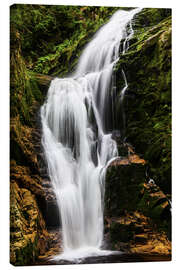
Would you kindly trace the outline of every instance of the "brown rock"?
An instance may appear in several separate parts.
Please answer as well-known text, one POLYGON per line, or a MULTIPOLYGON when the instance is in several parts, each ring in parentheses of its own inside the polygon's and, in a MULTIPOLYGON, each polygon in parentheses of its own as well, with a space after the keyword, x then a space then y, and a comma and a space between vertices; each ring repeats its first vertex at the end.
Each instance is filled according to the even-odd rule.
POLYGON ((120 217, 114 217, 112 218, 106 217, 106 220, 108 220, 108 224, 106 226, 106 230, 114 244, 117 249, 123 251, 127 253, 133 253, 153 255, 153 254, 167 256, 171 255, 171 242, 169 241, 165 232, 159 231, 153 225, 150 218, 146 217, 141 213, 136 211, 132 213, 125 212, 127 213, 120 217))
POLYGON ((39 209, 34 195, 28 190, 24 188, 20 188, 16 182, 12 180, 10 187, 11 192, 10 197, 10 223, 11 231, 10 235, 11 239, 10 248, 10 259, 12 264, 19 265, 25 265, 33 262, 40 252, 45 252, 48 247, 48 238, 49 236, 47 231, 45 225, 42 215, 39 209))

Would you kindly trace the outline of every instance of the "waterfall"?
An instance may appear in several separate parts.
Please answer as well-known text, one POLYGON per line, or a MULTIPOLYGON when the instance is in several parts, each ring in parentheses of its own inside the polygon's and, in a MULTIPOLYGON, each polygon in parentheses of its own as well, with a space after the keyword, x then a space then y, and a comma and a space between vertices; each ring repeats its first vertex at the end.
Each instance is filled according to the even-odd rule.
MULTIPOLYGON (((42 141, 47 161, 49 174, 56 195, 61 216, 62 226, 63 246, 64 254, 79 254, 78 251, 82 251, 87 255, 101 250, 103 242, 103 216, 105 184, 105 175, 104 170, 112 159, 118 156, 118 152, 116 142, 111 138, 113 111, 112 93, 113 88, 112 77, 114 67, 119 58, 120 53, 124 53, 128 46, 128 41, 132 34, 132 22, 133 16, 141 10, 137 8, 130 11, 119 10, 112 17, 107 24, 100 29, 84 50, 80 58, 76 71, 71 77, 65 78, 56 78, 52 81, 47 94, 47 99, 41 109, 41 115, 43 131, 43 136, 42 141), (123 41, 123 52, 119 52, 121 41, 123 41), (128 26, 130 26, 130 34, 128 31, 128 26)), ((127 87, 124 70, 125 88, 123 89, 122 98, 127 87)))

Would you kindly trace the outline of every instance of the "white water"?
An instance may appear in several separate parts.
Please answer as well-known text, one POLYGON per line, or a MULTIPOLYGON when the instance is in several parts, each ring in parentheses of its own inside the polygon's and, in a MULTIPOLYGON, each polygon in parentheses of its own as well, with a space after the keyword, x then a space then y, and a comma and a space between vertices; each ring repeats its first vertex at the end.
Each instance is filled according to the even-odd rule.
MULTIPOLYGON (((56 195, 61 215, 64 253, 58 257, 67 259, 78 258, 105 253, 101 249, 103 242, 103 214, 105 169, 110 160, 118 156, 118 152, 116 143, 111 137, 111 133, 107 133, 109 120, 107 112, 110 114, 109 104, 111 99, 112 76, 114 65, 118 60, 121 40, 124 40, 122 53, 124 53, 128 46, 128 41, 133 32, 131 22, 134 16, 141 9, 135 9, 130 11, 124 11, 120 10, 115 13, 107 24, 100 29, 85 49, 81 57, 75 74, 70 78, 61 79, 57 78, 52 81, 48 91, 47 100, 42 107, 41 114, 43 130, 43 144, 47 160, 49 173, 56 195), (128 24, 130 24, 130 34, 126 32, 128 24)), ((122 94, 124 96, 125 87, 122 94)), ((127 81, 125 86, 127 89, 127 81)), ((106 254, 110 254, 108 250, 106 254)))

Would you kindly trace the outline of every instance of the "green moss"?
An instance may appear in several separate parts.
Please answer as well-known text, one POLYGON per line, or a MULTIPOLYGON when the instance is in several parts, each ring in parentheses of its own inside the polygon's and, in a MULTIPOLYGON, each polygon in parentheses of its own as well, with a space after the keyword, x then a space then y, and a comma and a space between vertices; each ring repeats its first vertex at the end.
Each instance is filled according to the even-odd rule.
MULTIPOLYGON (((118 90, 122 89, 120 79, 122 67, 126 73, 128 84, 128 88, 125 102, 126 106, 127 124, 127 128, 126 132, 127 140, 131 142, 139 153, 143 154, 145 159, 149 162, 150 167, 149 174, 166 193, 171 193, 171 17, 162 17, 155 26, 156 21, 146 25, 144 30, 141 25, 141 13, 136 17, 137 25, 134 25, 136 38, 131 44, 128 52, 122 56, 116 68, 117 72, 117 80, 118 90)), ((168 15, 170 11, 161 10, 157 12, 155 9, 150 9, 147 13, 164 14, 168 15)))
POLYGON ((31 241, 29 241, 27 242, 24 247, 20 248, 21 249, 17 248, 15 251, 16 260, 15 265, 18 266, 29 265, 33 264, 33 263, 37 257, 39 252, 38 253, 37 244, 37 236, 33 244, 31 241))
POLYGON ((36 105, 42 103, 44 99, 44 94, 37 84, 34 74, 34 72, 64 76, 66 74, 73 71, 82 50, 82 49, 96 30, 107 21, 109 17, 117 8, 98 7, 57 6, 27 5, 16 4, 10 7, 11 47, 11 83, 10 88, 11 92, 10 99, 11 117, 19 116, 22 124, 32 126, 32 118, 36 105))
POLYGON ((133 240, 133 232, 130 227, 130 224, 129 226, 127 225, 121 224, 117 222, 112 222, 111 226, 110 224, 110 230, 109 228, 110 234, 110 235, 112 243, 116 244, 117 243, 120 241, 121 242, 127 242, 131 240, 132 238, 133 240))
POLYGON ((10 66, 11 70, 10 77, 11 75, 10 88, 10 111, 11 117, 19 116, 22 124, 32 125, 31 120, 32 120, 33 106, 38 102, 42 102, 42 95, 38 87, 38 85, 33 75, 27 69, 24 58, 21 54, 22 53, 21 48, 21 39, 20 35, 18 31, 12 27, 11 30, 11 57, 10 66))
POLYGON ((136 28, 139 27, 141 28, 146 27, 151 27, 158 24, 158 23, 171 15, 171 9, 155 8, 145 8, 137 15, 136 20, 136 28))
POLYGON ((22 54, 26 59, 28 68, 38 73, 58 75, 64 76, 67 72, 71 72, 75 65, 82 49, 92 35, 96 31, 103 25, 117 8, 113 7, 63 6, 27 5, 21 5, 18 4, 11 6, 11 28, 14 27, 20 33, 21 39, 22 54))
POLYGON ((139 199, 140 193, 142 189, 142 186, 145 180, 145 166, 141 164, 133 164, 129 165, 124 165, 115 167, 113 166, 108 168, 106 178, 106 182, 105 205, 105 211, 107 215, 112 216, 120 216, 125 211, 132 211, 136 210, 139 199))

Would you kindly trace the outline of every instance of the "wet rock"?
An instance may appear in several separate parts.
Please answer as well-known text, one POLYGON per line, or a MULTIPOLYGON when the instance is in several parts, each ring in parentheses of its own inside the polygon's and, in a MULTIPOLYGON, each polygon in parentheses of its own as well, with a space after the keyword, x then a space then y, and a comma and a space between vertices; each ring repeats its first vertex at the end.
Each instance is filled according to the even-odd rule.
POLYGON ((41 213, 38 207, 36 199, 34 195, 28 190, 24 188, 20 188, 16 182, 12 180, 10 187, 11 192, 10 197, 10 225, 11 231, 10 235, 11 239, 10 252, 10 260, 12 264, 17 265, 21 265, 28 264, 34 262, 37 257, 40 253, 45 252, 49 247, 49 240, 48 242, 49 235, 46 229, 45 223, 41 213))
POLYGON ((105 212, 110 216, 118 216, 122 210, 130 211, 136 209, 136 206, 139 200, 139 195, 142 188, 141 185, 145 180, 145 161, 140 159, 137 155, 134 159, 131 155, 126 158, 122 159, 117 159, 117 161, 112 162, 108 169, 107 168, 106 182, 105 205, 105 212))
POLYGON ((137 209, 140 209, 144 213, 149 216, 153 219, 158 221, 158 220, 162 222, 165 221, 170 222, 171 217, 171 213, 170 210, 171 206, 169 202, 168 198, 161 190, 156 184, 152 183, 144 183, 143 186, 141 199, 138 204, 137 209), (166 215, 163 214, 166 213, 166 215))
POLYGON ((42 180, 40 176, 38 174, 34 175, 31 174, 31 170, 27 167, 23 166, 18 166, 15 161, 11 161, 11 181, 15 180, 19 185, 20 186, 28 189, 32 192, 37 195, 45 196, 44 189, 43 191, 42 184, 42 180))
POLYGON ((131 146, 127 144, 128 152, 127 157, 119 158, 111 163, 107 169, 106 182, 105 205, 105 213, 106 217, 105 228, 105 233, 108 233, 114 248, 127 252, 134 253, 153 254, 170 255, 171 250, 170 235, 169 235, 171 223, 170 210, 170 204, 168 198, 154 182, 147 183, 145 171, 146 169, 146 164, 145 160, 139 157, 131 146))
POLYGON ((146 234, 136 234, 134 239, 137 245, 138 243, 141 244, 146 244, 148 239, 148 235, 146 234))
POLYGON ((112 133, 112 139, 119 143, 122 143, 122 136, 120 130, 113 130, 112 133))
MULTIPOLYGON (((118 95, 122 88, 122 82, 121 77, 122 69, 124 69, 127 77, 128 85, 127 95, 125 95, 124 106, 126 117, 126 133, 127 141, 132 143, 138 152, 142 153, 144 157, 148 162, 151 168, 151 176, 166 194, 171 193, 171 30, 171 10, 166 10, 167 14, 165 16, 165 10, 154 9, 143 9, 136 17, 134 26, 134 42, 130 45, 129 49, 120 59, 116 66, 117 74, 117 89, 119 89, 118 95), (143 20, 146 26, 142 28, 143 20), (136 36, 139 41, 135 41, 136 36)), ((121 110, 117 101, 117 110, 121 110)))
POLYGON ((46 163, 41 143, 41 128, 39 114, 38 112, 39 108, 34 108, 32 119, 33 123, 33 127, 22 125, 18 118, 11 119, 11 158, 10 169, 11 191, 11 226, 10 230, 11 234, 11 263, 15 265, 25 265, 34 262, 39 254, 43 255, 49 247, 49 236, 46 228, 53 226, 60 226, 59 210, 58 209, 55 195, 48 175, 46 163))
POLYGON ((114 249, 117 250, 123 251, 126 253, 131 253, 154 255, 152 254, 166 255, 166 256, 171 254, 171 243, 168 238, 165 232, 158 230, 154 224, 153 226, 150 218, 137 211, 135 211, 130 214, 127 212, 122 217, 117 217, 107 218, 108 222, 108 225, 106 225, 106 231, 110 238, 114 249))

